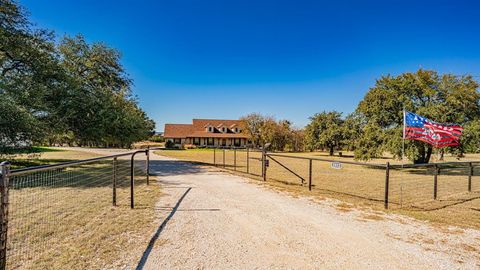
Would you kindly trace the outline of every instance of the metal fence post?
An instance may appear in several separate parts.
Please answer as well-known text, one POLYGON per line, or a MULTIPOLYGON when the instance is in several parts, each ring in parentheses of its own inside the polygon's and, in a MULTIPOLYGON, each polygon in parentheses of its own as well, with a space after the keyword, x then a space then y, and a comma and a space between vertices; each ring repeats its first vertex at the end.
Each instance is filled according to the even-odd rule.
POLYGON ((237 155, 236 154, 236 148, 234 148, 234 170, 236 171, 237 166, 236 162, 237 164, 236 159, 237 155))
POLYGON ((262 149, 262 171, 263 181, 266 181, 266 153, 265 149, 262 149))
POLYGON ((471 161, 469 164, 469 168, 468 183, 468 192, 471 192, 472 188, 472 184, 473 168, 471 161))
POLYGON ((308 186, 310 192, 312 189, 312 164, 313 160, 311 159, 309 159, 309 179, 308 186))
POLYGON ((113 160, 113 175, 112 192, 113 192, 112 197, 112 202, 113 206, 116 206, 116 192, 117 174, 117 157, 114 157, 113 160))
POLYGON ((246 151, 246 160, 247 158, 246 163, 246 171, 248 175, 249 171, 249 149, 247 146, 246 151))
POLYGON ((149 146, 147 146, 146 155, 146 182, 148 186, 149 184, 150 167, 150 151, 149 146))
POLYGON ((389 199, 389 180, 390 172, 389 174, 390 168, 390 164, 388 161, 386 164, 386 169, 385 186, 385 190, 384 205, 385 209, 388 209, 389 199))
POLYGON ((225 168, 226 167, 225 162, 225 154, 226 150, 224 148, 223 150, 223 168, 225 168))
POLYGON ((439 171, 438 165, 435 164, 434 169, 434 190, 433 197, 435 201, 437 198, 438 179, 438 175, 439 171))
POLYGON ((2 162, 0 165, 1 172, 0 187, 0 194, 1 198, 0 205, 0 223, 1 229, 0 234, 0 269, 3 270, 6 268, 7 245, 8 213, 8 206, 9 202, 8 198, 9 188, 9 184, 10 162, 2 162))
POLYGON ((261 160, 261 174, 264 179, 264 168, 265 170, 264 162, 265 164, 264 160, 265 160, 264 152, 262 149, 261 160))
POLYGON ((216 165, 216 148, 213 148, 213 163, 215 167, 216 165))
POLYGON ((130 206, 132 210, 134 207, 134 158, 136 153, 133 153, 131 157, 130 172, 130 206))

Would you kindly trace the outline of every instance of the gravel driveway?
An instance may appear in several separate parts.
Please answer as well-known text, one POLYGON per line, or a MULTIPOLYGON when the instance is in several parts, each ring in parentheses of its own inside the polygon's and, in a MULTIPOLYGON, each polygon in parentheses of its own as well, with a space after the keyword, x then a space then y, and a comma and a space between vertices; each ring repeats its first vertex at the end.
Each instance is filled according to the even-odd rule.
POLYGON ((401 216, 378 213, 366 210, 339 211, 335 200, 314 201, 308 198, 295 198, 287 194, 278 192, 244 178, 232 175, 210 167, 205 167, 152 154, 152 172, 156 174, 165 194, 158 203, 159 226, 136 269, 480 269, 480 231, 453 227, 444 228, 401 216))

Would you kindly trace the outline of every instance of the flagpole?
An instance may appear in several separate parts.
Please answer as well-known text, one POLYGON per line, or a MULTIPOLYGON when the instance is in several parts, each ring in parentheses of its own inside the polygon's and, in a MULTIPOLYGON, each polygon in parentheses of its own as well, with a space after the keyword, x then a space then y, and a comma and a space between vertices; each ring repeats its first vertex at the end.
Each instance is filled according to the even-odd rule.
POLYGON ((400 207, 402 210, 403 206, 403 171, 404 165, 405 151, 405 147, 406 129, 406 117, 405 104, 403 107, 403 127, 402 146, 402 160, 401 165, 402 169, 400 185, 400 207))
POLYGON ((406 116, 405 105, 403 108, 403 129, 402 146, 402 169, 403 167, 405 152, 405 146, 406 128, 406 116))

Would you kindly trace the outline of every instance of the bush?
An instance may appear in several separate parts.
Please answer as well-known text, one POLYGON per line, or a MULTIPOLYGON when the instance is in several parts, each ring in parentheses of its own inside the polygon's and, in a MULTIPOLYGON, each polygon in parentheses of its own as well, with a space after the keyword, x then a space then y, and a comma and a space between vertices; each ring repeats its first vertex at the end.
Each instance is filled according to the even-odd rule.
POLYGON ((196 145, 190 144, 185 144, 184 147, 186 149, 195 149, 198 147, 196 145))
POLYGON ((154 142, 165 142, 165 138, 163 136, 156 134, 158 135, 154 135, 149 138, 149 141, 154 142))
POLYGON ((168 149, 174 148, 175 143, 174 145, 173 141, 169 141, 171 140, 167 141, 166 140, 165 147, 168 149))

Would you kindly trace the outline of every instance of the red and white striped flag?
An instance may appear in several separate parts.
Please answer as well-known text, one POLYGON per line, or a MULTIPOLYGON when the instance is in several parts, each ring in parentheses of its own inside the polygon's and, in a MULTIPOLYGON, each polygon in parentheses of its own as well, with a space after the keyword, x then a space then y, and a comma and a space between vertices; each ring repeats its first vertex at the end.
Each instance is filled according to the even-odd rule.
POLYGON ((409 112, 405 112, 404 139, 417 140, 423 141, 432 145, 435 147, 440 148, 448 146, 458 146, 464 128, 457 124, 439 123, 430 120, 422 116, 409 112))

